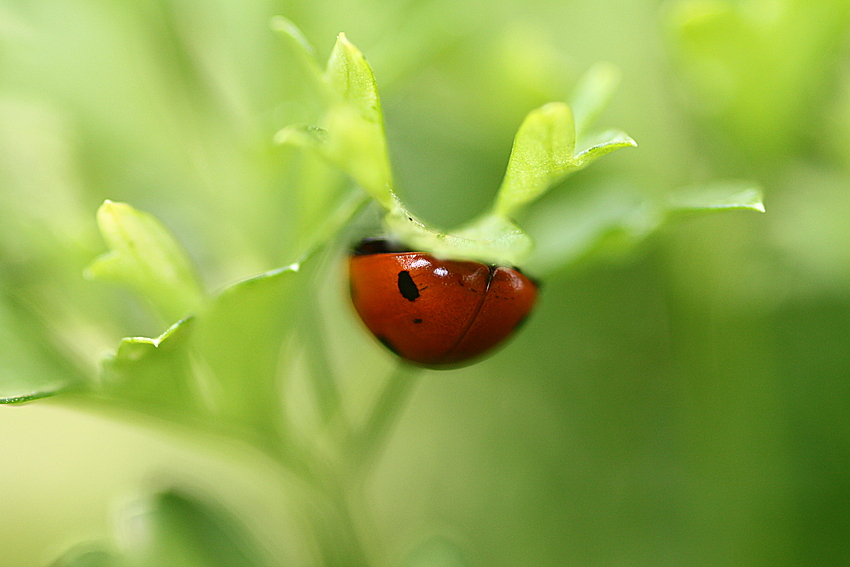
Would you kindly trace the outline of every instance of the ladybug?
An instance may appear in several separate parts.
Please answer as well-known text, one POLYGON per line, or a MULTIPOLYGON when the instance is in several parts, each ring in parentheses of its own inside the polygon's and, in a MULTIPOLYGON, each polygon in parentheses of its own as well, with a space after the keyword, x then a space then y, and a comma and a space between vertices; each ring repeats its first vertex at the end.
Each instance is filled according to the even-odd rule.
POLYGON ((400 249, 387 240, 371 238, 358 243, 349 259, 350 290, 354 307, 365 324, 378 340, 400 357, 415 364, 436 369, 460 366, 491 350, 509 336, 527 318, 535 303, 539 286, 515 268, 488 265, 480 262, 443 260, 426 253, 400 249))

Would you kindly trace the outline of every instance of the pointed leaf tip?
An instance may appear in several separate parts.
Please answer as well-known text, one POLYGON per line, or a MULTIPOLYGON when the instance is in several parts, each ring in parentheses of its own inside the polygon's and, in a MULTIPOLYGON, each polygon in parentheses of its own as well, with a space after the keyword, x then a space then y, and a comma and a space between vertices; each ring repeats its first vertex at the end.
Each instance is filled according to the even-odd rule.
POLYGON ((383 125, 378 89, 372 68, 360 50, 348 40, 344 33, 340 33, 329 58, 325 74, 325 80, 338 97, 340 102, 357 108, 365 119, 383 125))
POLYGON ((597 135, 592 139, 585 142, 587 147, 576 154, 574 164, 576 170, 583 168, 599 158, 621 148, 632 147, 637 147, 636 141, 622 131, 616 130, 610 130, 597 135))

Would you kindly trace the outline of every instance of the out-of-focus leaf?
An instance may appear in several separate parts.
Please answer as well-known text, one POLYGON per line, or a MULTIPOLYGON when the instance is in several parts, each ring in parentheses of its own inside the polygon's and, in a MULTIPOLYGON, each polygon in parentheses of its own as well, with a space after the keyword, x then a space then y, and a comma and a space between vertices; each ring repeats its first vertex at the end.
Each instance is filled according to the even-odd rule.
POLYGON ((643 196, 639 191, 622 186, 593 186, 564 195, 530 217, 526 223, 537 244, 527 266, 534 274, 542 276, 590 258, 602 258, 621 255, 629 251, 667 222, 685 213, 699 213, 730 210, 748 210, 764 212, 760 189, 756 185, 746 182, 718 182, 674 191, 661 201, 643 196))
POLYGON ((577 140, 581 140, 589 127, 607 105, 620 80, 620 73, 617 67, 609 63, 602 62, 592 66, 579 81, 571 98, 571 107, 573 111, 576 135, 577 140))
POLYGON ((157 339, 133 338, 123 340, 117 353, 105 361, 103 384, 97 392, 105 401, 127 406, 138 411, 180 421, 200 421, 208 427, 226 431, 270 450, 278 450, 281 402, 278 371, 280 350, 285 337, 299 313, 297 298, 297 267, 288 267, 246 280, 226 289, 194 317, 179 322, 157 339))
POLYGON ((50 566, 53 567, 128 567, 135 566, 119 554, 96 548, 90 545, 85 545, 70 550, 50 566))
POLYGON ((753 183, 744 181, 718 183, 684 189, 671 193, 667 199, 667 205, 670 212, 700 212, 719 211, 737 209, 765 212, 762 189, 753 183))
POLYGON ((527 218, 525 224, 535 240, 535 250, 528 262, 528 270, 535 275, 542 277, 574 264, 599 251, 601 243, 615 235, 625 249, 653 231, 661 221, 658 210, 649 206, 639 192, 620 186, 591 186, 569 193, 549 202, 527 218))
POLYGON ((243 281, 223 291, 215 300, 212 306, 198 317, 191 344, 200 366, 197 371, 208 385, 214 418, 223 420, 250 434, 254 434, 258 443, 273 443, 278 439, 282 407, 280 372, 280 351, 285 338, 301 314, 300 293, 305 274, 299 274, 300 266, 290 266, 243 281))
POLYGON ((302 65, 305 69, 311 82, 316 86, 318 91, 325 96, 329 96, 328 86, 323 76, 323 73, 316 61, 316 52, 314 47, 307 39, 298 27, 294 25, 291 21, 281 16, 275 16, 271 22, 272 29, 280 33, 289 43, 293 50, 297 55, 302 65))
POLYGON ((232 514, 183 491, 172 489, 155 495, 124 510, 120 522, 120 548, 114 552, 86 544, 72 549, 55 562, 52 567, 264 567, 270 565, 255 542, 232 514))
POLYGON ((195 311, 203 304, 205 297, 192 265, 181 246, 170 232, 153 216, 134 209, 126 204, 107 201, 99 208, 97 215, 98 225, 110 251, 97 259, 89 267, 86 273, 89 277, 126 284, 154 304, 158 313, 166 321, 174 321, 195 311))
MULTIPOLYGON (((0 90, 0 403, 22 402, 44 397, 74 387, 90 377, 91 363, 104 343, 102 329, 108 326, 111 306, 81 276, 83 266, 102 245, 84 204, 84 188, 77 177, 73 158, 76 149, 74 131, 63 104, 50 97, 14 96, 8 89, 0 90)), ((8 25, 16 19, 7 5, 0 15, 1 27, 8 31, 8 25)), ((9 77, 5 65, 0 74, 0 82, 9 77)), ((0 47, 6 54, 14 42, 0 47)))
POLYGON ((751 162, 755 159, 769 163, 786 159, 789 150, 799 146, 799 137, 812 134, 812 121, 832 106, 825 100, 833 95, 836 69, 842 65, 842 46, 850 19, 850 4, 844 0, 824 0, 818 3, 789 0, 736 2, 713 0, 686 0, 671 3, 667 23, 679 68, 693 95, 687 99, 697 113, 722 126, 724 132, 737 142, 736 148, 751 162))
POLYGON ((32 314, 24 312, 22 308, 9 298, 4 298, 0 295, 0 307, 0 404, 21 403, 50 396, 80 385, 83 379, 77 371, 65 362, 64 358, 41 332, 44 324, 32 314))
POLYGON ((269 565, 256 545, 236 519, 227 512, 182 491, 174 489, 158 494, 147 503, 141 503, 136 510, 129 510, 123 521, 122 532, 125 536, 126 555, 137 565, 148 567, 157 567, 167 565, 171 567, 263 567, 269 565))
POLYGON ((194 323, 194 319, 186 319, 175 324, 158 338, 135 337, 123 339, 114 355, 105 359, 103 365, 103 378, 100 393, 114 398, 122 404, 161 415, 186 417, 202 415, 206 410, 192 366, 190 349, 187 344, 194 323))
POLYGON ((404 567, 467 567, 469 564, 461 550, 452 542, 444 538, 434 538, 427 541, 411 553, 401 566, 404 567))

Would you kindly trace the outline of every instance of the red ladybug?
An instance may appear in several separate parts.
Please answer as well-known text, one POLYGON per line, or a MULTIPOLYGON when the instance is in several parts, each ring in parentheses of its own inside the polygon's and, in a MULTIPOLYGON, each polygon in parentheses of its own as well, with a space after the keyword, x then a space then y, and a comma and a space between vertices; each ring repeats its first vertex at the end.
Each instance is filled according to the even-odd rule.
POLYGON ((516 269, 492 266, 473 261, 440 260, 426 253, 399 250, 383 239, 366 239, 356 247, 349 261, 350 288, 354 307, 367 327, 382 343, 399 356, 418 365, 437 368, 449 366, 456 367, 488 351, 503 341, 522 323, 534 306, 537 294, 537 284, 516 269))

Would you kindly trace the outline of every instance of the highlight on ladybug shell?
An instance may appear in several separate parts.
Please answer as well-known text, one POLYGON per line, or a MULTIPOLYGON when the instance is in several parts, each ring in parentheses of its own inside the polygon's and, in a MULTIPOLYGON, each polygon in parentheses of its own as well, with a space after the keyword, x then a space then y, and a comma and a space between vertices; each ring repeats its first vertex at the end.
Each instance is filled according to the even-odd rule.
POLYGON ((350 290, 354 307, 367 327, 388 349, 409 362, 431 368, 452 368, 468 364, 501 344, 528 316, 535 304, 538 291, 536 283, 515 268, 491 266, 479 262, 442 260, 426 253, 403 250, 384 239, 369 238, 358 243, 349 259, 350 290))

